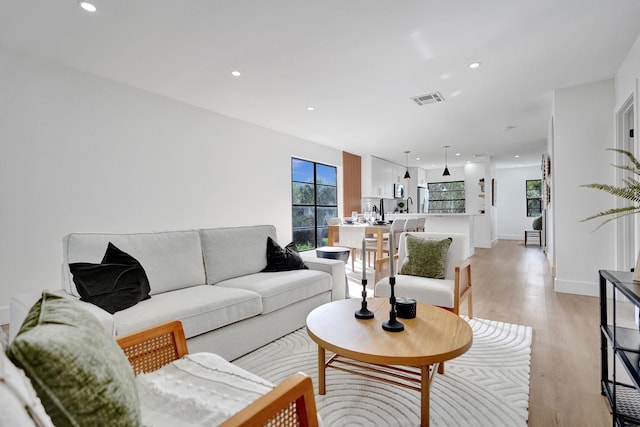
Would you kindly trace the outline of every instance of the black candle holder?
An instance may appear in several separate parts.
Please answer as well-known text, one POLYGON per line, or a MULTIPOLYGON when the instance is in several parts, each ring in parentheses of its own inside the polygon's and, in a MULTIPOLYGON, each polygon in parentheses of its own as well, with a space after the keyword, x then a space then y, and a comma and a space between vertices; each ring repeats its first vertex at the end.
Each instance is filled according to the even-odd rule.
POLYGON ((355 317, 359 319, 370 319, 374 318, 374 313, 368 310, 366 296, 367 298, 366 284, 367 286, 367 279, 363 277, 362 282, 363 289, 362 293, 362 297, 361 308, 355 312, 355 317))
POLYGON ((404 330, 404 324, 397 320, 396 304, 396 300, 394 292, 395 280, 395 276, 389 276, 389 283, 391 290, 390 303, 391 307, 389 320, 382 323, 382 328, 387 331, 392 332, 399 332, 404 330))

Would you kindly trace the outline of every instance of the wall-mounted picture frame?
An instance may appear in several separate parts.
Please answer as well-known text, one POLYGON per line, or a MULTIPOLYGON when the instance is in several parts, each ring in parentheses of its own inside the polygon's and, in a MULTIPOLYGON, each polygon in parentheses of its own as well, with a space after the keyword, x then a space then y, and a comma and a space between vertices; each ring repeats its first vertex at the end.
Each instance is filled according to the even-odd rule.
POLYGON ((394 184, 394 198, 404 199, 404 184, 394 184))

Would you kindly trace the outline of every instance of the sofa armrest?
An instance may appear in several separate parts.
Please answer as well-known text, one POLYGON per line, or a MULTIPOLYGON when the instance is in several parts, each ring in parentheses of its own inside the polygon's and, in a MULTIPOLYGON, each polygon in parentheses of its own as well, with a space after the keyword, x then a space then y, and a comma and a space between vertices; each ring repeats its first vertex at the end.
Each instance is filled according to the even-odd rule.
POLYGON ((332 301, 345 299, 347 286, 345 265, 343 261, 339 260, 320 258, 315 257, 315 251, 308 251, 300 254, 305 264, 309 269, 323 271, 332 275, 332 301))
MULTIPOLYGON (((10 341, 13 341, 19 330, 30 309, 41 297, 43 293, 24 293, 12 297, 10 304, 10 341)), ((112 315, 99 307, 93 304, 80 301, 78 297, 73 296, 61 289, 47 290, 49 293, 75 301, 83 308, 95 316, 109 334, 115 334, 115 323, 112 315)))

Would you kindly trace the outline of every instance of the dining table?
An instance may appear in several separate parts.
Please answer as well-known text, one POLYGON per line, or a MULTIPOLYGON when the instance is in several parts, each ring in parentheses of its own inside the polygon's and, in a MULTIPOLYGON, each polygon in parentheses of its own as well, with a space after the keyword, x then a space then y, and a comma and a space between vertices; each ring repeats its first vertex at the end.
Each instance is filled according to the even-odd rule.
POLYGON ((388 233, 390 229, 390 224, 370 224, 366 223, 362 224, 358 223, 359 224, 351 224, 329 225, 328 236, 328 246, 334 246, 334 242, 339 241, 339 232, 342 227, 356 228, 354 227, 364 228, 364 233, 375 235, 377 243, 376 257, 379 259, 383 257, 383 239, 384 233, 388 233))

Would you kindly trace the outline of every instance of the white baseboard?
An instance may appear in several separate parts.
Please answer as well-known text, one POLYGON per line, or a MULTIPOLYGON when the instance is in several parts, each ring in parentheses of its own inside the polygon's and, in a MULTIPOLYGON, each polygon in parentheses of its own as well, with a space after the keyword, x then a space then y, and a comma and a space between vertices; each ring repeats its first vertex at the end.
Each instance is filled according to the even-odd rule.
POLYGON ((597 282, 584 282, 565 280, 555 278, 554 285, 555 291, 565 293, 596 297, 599 296, 599 286, 597 282))
POLYGON ((0 307, 0 325, 10 324, 9 323, 9 307, 7 306, 3 307, 0 307))
POLYGON ((524 240, 523 235, 502 235, 498 236, 499 241, 500 240, 524 240))

